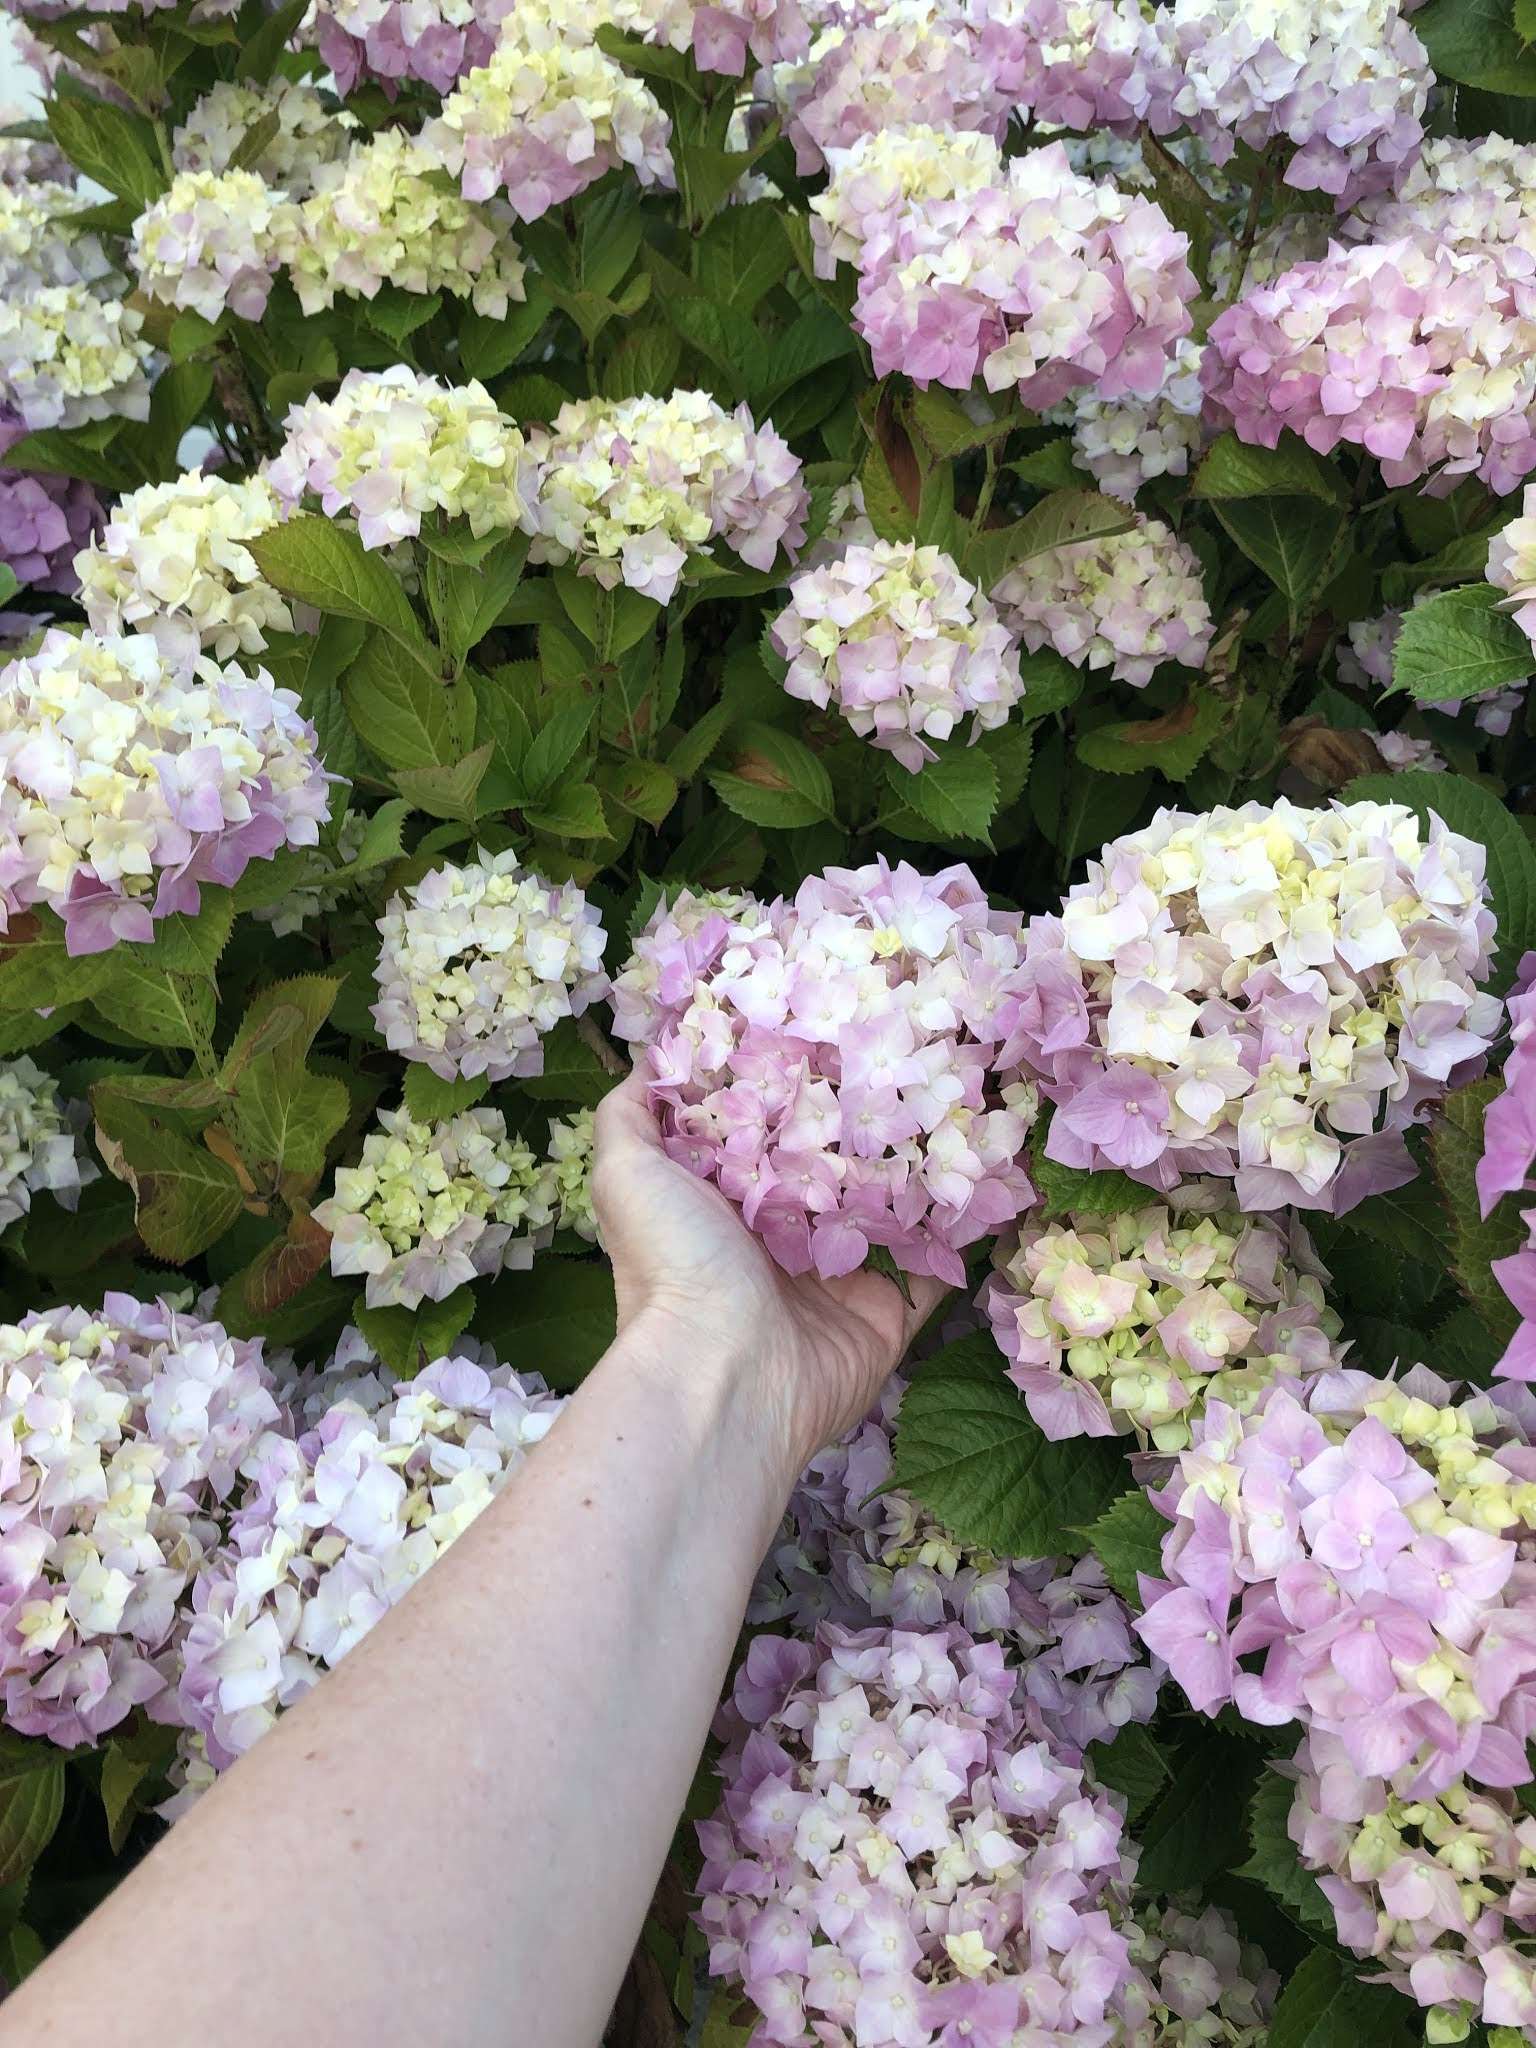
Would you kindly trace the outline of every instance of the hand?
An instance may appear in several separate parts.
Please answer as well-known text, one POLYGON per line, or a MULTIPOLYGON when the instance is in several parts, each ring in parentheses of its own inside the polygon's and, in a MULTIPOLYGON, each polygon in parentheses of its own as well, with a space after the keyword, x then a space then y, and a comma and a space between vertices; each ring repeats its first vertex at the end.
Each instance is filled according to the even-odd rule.
POLYGON ((938 1280, 913 1277, 910 1308, 892 1280, 867 1270, 828 1282, 813 1273, 791 1278, 776 1264, 724 1195, 666 1154, 639 1075, 633 1073, 603 1101, 597 1113, 593 1196, 605 1246, 613 1263, 620 1330, 643 1314, 672 1324, 689 1361, 719 1361, 725 1370, 756 1370, 768 1428, 789 1457, 792 1478, 817 1449, 840 1436, 865 1413, 946 1290, 938 1280))

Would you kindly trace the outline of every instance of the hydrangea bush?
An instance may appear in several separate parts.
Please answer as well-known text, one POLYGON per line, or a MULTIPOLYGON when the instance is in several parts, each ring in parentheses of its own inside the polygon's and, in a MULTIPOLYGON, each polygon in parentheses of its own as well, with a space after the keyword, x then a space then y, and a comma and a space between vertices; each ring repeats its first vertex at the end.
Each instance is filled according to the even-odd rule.
POLYGON ((616 1308, 591 1187, 601 1099, 633 1060, 673 1159, 717 1187, 792 1280, 937 1275, 950 1293, 875 1409, 803 1473, 761 1571, 702 1777, 608 2039, 619 2048, 1316 2048, 1536 2041, 1536 711, 1536 53, 1512 0, 408 0, 5 1, 37 91, 0 118, 0 1846, 5 1975, 15 1978, 374 1624, 516 1472, 607 1344, 616 1308))

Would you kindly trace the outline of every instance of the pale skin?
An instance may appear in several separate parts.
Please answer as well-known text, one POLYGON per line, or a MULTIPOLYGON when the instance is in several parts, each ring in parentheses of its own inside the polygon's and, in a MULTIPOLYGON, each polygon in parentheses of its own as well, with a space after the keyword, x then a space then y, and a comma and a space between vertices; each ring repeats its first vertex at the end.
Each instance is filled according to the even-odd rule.
POLYGON ((367 2048, 452 2042, 455 2048, 596 2048, 703 1747, 756 1571, 804 1462, 866 1411, 942 1291, 916 1280, 910 1307, 890 1280, 867 1272, 829 1283, 783 1275, 720 1195, 668 1158, 633 1078, 608 1097, 599 1113, 594 1195, 618 1291, 618 1335, 535 1455, 475 1525, 343 1663, 226 1776, 0 2010, 0 2044, 110 2041, 113 2048, 174 2048, 196 2043, 367 2048))

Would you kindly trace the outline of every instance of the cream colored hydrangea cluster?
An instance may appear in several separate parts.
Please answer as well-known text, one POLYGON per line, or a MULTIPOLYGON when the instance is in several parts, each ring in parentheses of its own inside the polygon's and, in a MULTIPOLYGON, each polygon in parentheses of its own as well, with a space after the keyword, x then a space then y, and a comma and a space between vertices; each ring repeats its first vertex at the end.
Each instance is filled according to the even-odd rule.
POLYGON ((184 656, 206 650, 220 660, 264 649, 268 632, 293 632, 295 623, 286 601, 263 580, 246 543, 278 524, 285 513, 267 481, 258 475, 239 480, 191 470, 169 484, 147 485, 118 499, 99 539, 75 557, 81 600, 92 628, 102 633, 149 632, 167 655, 184 656))
POLYGON ((381 548, 418 535, 424 513, 467 520, 475 535, 535 527, 536 485, 523 435, 476 379, 452 388, 399 364, 384 372, 351 369, 332 398, 313 396, 292 407, 285 421, 285 444, 267 470, 267 480, 283 505, 294 509, 312 494, 328 516, 355 512, 364 547, 381 548))
POLYGON ((98 236, 71 224, 70 216, 78 214, 87 203, 83 195, 61 180, 33 180, 11 184, 0 180, 0 289, 7 292, 47 285, 93 284, 111 275, 114 267, 98 236))
POLYGON ((599 1231, 591 1191, 591 1178, 595 1153, 595 1111, 587 1107, 561 1119, 551 1120, 545 1167, 549 1180, 550 1198, 559 1229, 572 1231, 590 1243, 598 1241, 599 1231))
POLYGON ((143 333, 142 315, 121 301, 99 299, 87 285, 76 283, 0 294, 0 411, 11 409, 29 431, 58 427, 71 428, 110 416, 147 421, 155 352, 143 333))
POLYGON ((275 116, 278 129, 244 167, 297 201, 309 195, 321 168, 347 153, 358 122, 344 109, 332 109, 314 85, 281 77, 262 84, 221 81, 197 102, 172 138, 172 162, 176 171, 226 172, 254 132, 275 116))
POLYGON ((1032 652, 1048 646, 1078 666, 1108 669, 1112 678, 1142 688, 1163 662, 1203 668, 1215 625, 1204 593, 1199 559, 1165 523, 1139 514, 1126 531, 1055 548, 1030 558, 1010 571, 992 594, 1007 623, 1032 652))
POLYGON ((194 312, 213 323, 227 310, 248 321, 261 319, 278 269, 294 250, 299 216, 293 203, 250 170, 178 172, 167 191, 135 219, 130 258, 144 295, 165 305, 194 312))
POLYGON ((1526 486, 1520 512, 1490 542, 1486 568, 1486 581, 1507 594, 1509 610, 1536 649, 1536 486, 1526 486))
POLYGON ((512 214, 503 201, 475 205, 444 185, 436 159, 404 131, 392 127, 353 147, 345 157, 316 171, 313 192, 300 209, 296 246, 288 259, 291 279, 303 310, 311 314, 330 307, 340 295, 372 299, 383 285, 422 295, 441 291, 470 302, 485 317, 503 319, 510 302, 524 299, 524 264, 510 232, 512 214))
POLYGON ((1430 138, 1391 194, 1363 205, 1344 231, 1382 242, 1409 235, 1462 247, 1509 242, 1536 254, 1536 145, 1492 134, 1476 141, 1452 137, 1430 138))
POLYGON ((602 965, 606 934, 597 912, 574 882, 554 885, 521 868, 513 851, 491 854, 482 849, 475 864, 439 866, 391 901, 378 927, 383 941, 375 971, 380 996, 372 1014, 390 1049, 424 1063, 444 1080, 487 1075, 494 1082, 543 1072, 542 1037, 564 1018, 580 1014, 608 988, 602 965))
POLYGON ((82 1186, 98 1178, 98 1169, 80 1147, 78 1127, 82 1120, 61 1100, 57 1080, 25 1055, 0 1063, 0 1229, 30 1211, 33 1193, 47 1189, 65 1209, 75 1209, 82 1186))
POLYGON ((769 569, 782 543, 792 555, 804 539, 808 496, 800 479, 801 464, 770 424, 756 428, 747 406, 728 414, 703 390, 680 389, 667 397, 575 400, 561 407, 552 427, 532 430, 528 446, 540 469, 538 532, 530 559, 562 563, 573 558, 606 589, 622 583, 664 604, 671 601, 690 555, 719 539, 752 569, 769 569))
MULTIPOLYGON (((1024 1218, 1016 1238, 999 1241, 985 1300, 995 1336, 1035 1421, 1052 1439, 1132 1431, 1161 1453, 1182 1450, 1209 1399, 1246 1413, 1278 1374, 1298 1378, 1340 1363, 1339 1320, 1324 1304, 1323 1275, 1301 1230, 1223 1207, 1205 1215, 1156 1203, 1142 1210, 1111 1215, 1079 1214, 1050 1221, 1024 1218)), ((1219 1200, 1222 1192, 1208 1185, 1202 1192, 1219 1200)))
POLYGON ((947 200, 1000 182, 1004 174, 1000 150, 990 135, 919 125, 878 130, 828 154, 829 177, 826 189, 811 199, 811 227, 818 275, 832 278, 839 263, 872 268, 888 255, 902 208, 913 200, 947 200))
POLYGON ((331 1270, 338 1275, 366 1275, 366 1305, 417 1308, 423 1300, 441 1300, 474 1279, 530 1263, 537 1243, 547 1242, 554 1223, 550 1177, 525 1141, 509 1134, 501 1112, 478 1106, 432 1126, 415 1121, 404 1108, 379 1113, 379 1128, 365 1137, 360 1164, 336 1169, 333 1196, 313 1209, 314 1220, 331 1233, 331 1270))

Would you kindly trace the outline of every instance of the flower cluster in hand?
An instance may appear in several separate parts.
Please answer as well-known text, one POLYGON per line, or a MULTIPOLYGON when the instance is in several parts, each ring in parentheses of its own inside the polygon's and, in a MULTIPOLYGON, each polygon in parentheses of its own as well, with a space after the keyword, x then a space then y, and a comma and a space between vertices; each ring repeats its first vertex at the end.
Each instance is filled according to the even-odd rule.
POLYGON ((856 734, 891 752, 905 769, 915 773, 936 756, 928 741, 947 739, 969 715, 972 739, 1002 726, 1024 692, 1016 649, 991 602, 962 576, 952 559, 937 547, 879 540, 847 546, 831 560, 801 569, 788 583, 788 602, 770 629, 773 645, 789 664, 783 683, 788 694, 824 708, 831 702, 856 734))
POLYGON ((853 1630, 883 1624, 906 1629, 935 1628, 954 1621, 973 1636, 994 1635, 1023 1656, 1022 1691, 1052 1741, 1083 1749, 1095 1741, 1111 1741, 1120 1727, 1152 1718, 1159 1684, 1131 1630, 1129 1610, 1107 1584, 1098 1560, 1004 1559, 960 1545, 901 1491, 886 1491, 892 1470, 892 1433, 904 1384, 890 1381, 878 1407, 838 1443, 818 1453, 797 1482, 778 1538, 759 1572, 748 1617, 754 1623, 788 1624, 804 1634, 825 1620, 853 1630))
POLYGON ((1209 652, 1215 624, 1203 591, 1199 558, 1162 522, 1137 513, 1126 531, 1054 548, 1025 560, 1009 571, 993 594, 1006 622, 1032 652, 1048 646, 1078 666, 1108 669, 1112 678, 1142 688, 1164 661, 1201 669, 1209 652))
POLYGON ((535 492, 523 436, 475 379, 452 388, 401 365, 380 373, 352 368, 332 398, 313 397, 294 406, 285 420, 285 443, 266 471, 266 480, 285 507, 296 508, 312 494, 328 516, 355 512, 364 547, 381 548, 418 535, 423 515, 466 519, 477 537, 495 530, 532 529, 535 492))
POLYGON ((754 1639, 721 1719, 723 1804, 698 1832, 705 1859, 699 1885, 712 1974, 738 1981, 762 2016, 755 2040, 767 2043, 855 2042, 859 2048, 921 2048, 970 2042, 993 2048, 1018 2040, 1107 2042, 1117 2019, 1140 2015, 1141 1985, 1123 1927, 1135 1863, 1117 1807, 1086 1778, 1073 1750, 1053 1754, 998 1644, 974 1642, 963 1629, 847 1631, 825 1623, 810 1644, 765 1634, 754 1639))
POLYGON ((1186 260, 1187 242, 1152 201, 1076 175, 1061 144, 1052 144, 1001 163, 989 185, 948 198, 917 199, 905 205, 885 252, 860 270, 854 322, 870 347, 877 376, 900 370, 924 386, 933 381, 967 392, 979 377, 993 393, 1015 387, 1022 403, 1038 409, 1054 404, 1079 385, 1091 385, 1107 397, 1160 390, 1172 349, 1190 330, 1195 281, 1186 260))
POLYGON ((442 291, 470 302, 476 312, 496 320, 504 319, 510 302, 524 300, 524 264, 510 232, 511 216, 503 201, 479 206, 444 188, 435 160, 416 139, 387 128, 315 174, 313 193, 298 211, 292 245, 284 254, 301 308, 309 315, 330 307, 342 295, 372 300, 384 284, 420 296, 442 291))
MULTIPOLYGON (((1502 1071, 1502 1091, 1487 1104, 1483 1128, 1484 1149, 1475 1171, 1476 1190, 1485 1219, 1506 1194, 1531 1192, 1531 1169, 1536 1157, 1536 993, 1536 958, 1528 954, 1521 962, 1517 984, 1508 997, 1510 1049, 1502 1071)), ((1511 1380, 1536 1381, 1536 1210, 1522 1210, 1528 1238, 1516 1251, 1492 1262, 1491 1272, 1522 1318, 1494 1372, 1511 1380)))
POLYGON ((86 1118, 80 1106, 62 1103, 57 1081, 24 1054, 0 1063, 0 1230, 30 1210, 33 1194, 46 1190, 68 1211, 76 1208, 81 1188, 99 1176, 93 1161, 81 1152, 79 1132, 86 1118))
POLYGON ((528 449, 539 470, 538 527, 531 558, 558 563, 574 560, 608 590, 621 583, 663 605, 671 601, 692 553, 707 552, 717 540, 754 570, 770 569, 782 546, 792 557, 804 541, 808 494, 801 480, 801 464, 770 424, 757 428, 746 405, 729 414, 704 391, 681 389, 667 397, 575 400, 562 406, 550 427, 531 430, 528 449))
POLYGON ((1484 901, 1484 850, 1432 821, 1427 837, 1407 806, 1362 802, 1306 811, 1284 799, 1192 814, 1161 810, 1147 828, 1108 844, 1055 914, 1030 921, 1018 1026, 1010 1048, 1055 1104, 1046 1153, 1073 1168, 1119 1168, 1165 1192, 1190 1173, 1232 1176, 1240 1210, 1311 1207, 1342 1213, 1372 1192, 1400 1185, 1415 1172, 1401 1132, 1450 1086, 1476 1072, 1498 1029, 1500 1004, 1477 988, 1489 969, 1494 920, 1484 901))
POLYGON ((198 911, 202 882, 231 886, 252 860, 270 858, 279 848, 313 846, 327 811, 328 778, 319 760, 314 727, 301 715, 295 693, 276 687, 267 672, 166 657, 150 637, 48 631, 36 651, 0 667, 0 924, 32 904, 47 904, 64 919, 70 953, 97 953, 122 940, 148 942, 157 917, 198 911))
POLYGON ((1339 1318, 1324 1304, 1323 1274, 1302 1231, 1226 1209, 1208 1215, 1158 1204, 1139 1211, 1021 1222, 1017 1237, 995 1247, 996 1272, 984 1297, 995 1336, 1033 1417, 1049 1438, 1134 1432, 1162 1453, 1184 1449, 1209 1399, 1246 1412, 1279 1376, 1303 1377, 1340 1363, 1339 1318))
POLYGON ((93 629, 105 635, 139 630, 152 636, 168 659, 189 659, 204 650, 220 660, 264 650, 269 632, 292 632, 295 623, 287 603, 261 576, 247 543, 278 524, 284 512, 266 479, 259 475, 238 479, 192 470, 169 483, 146 485, 118 498, 100 536, 74 560, 81 601, 93 629))
POLYGON ((392 1385, 371 1369, 372 1353, 350 1329, 304 1405, 308 1426, 296 1439, 276 1431, 261 1440, 224 1544, 194 1585, 191 1615, 180 1650, 176 1706, 183 1728, 173 1815, 251 1745, 358 1642, 476 1518, 548 1430, 564 1403, 537 1377, 467 1355, 440 1358, 411 1380, 392 1385))
POLYGON ((1143 1580, 1146 1610, 1136 1627, 1199 1711, 1212 1712, 1230 1700, 1245 1718, 1267 1726, 1298 1718, 1308 1732, 1337 1737, 1351 1768, 1363 1775, 1406 1776, 1414 1792, 1433 1793, 1464 1776, 1493 1788, 1522 1785, 1529 1775, 1524 1746, 1536 1727, 1536 1586, 1528 1556, 1536 1515, 1536 1455, 1513 1422, 1485 1394, 1459 1398, 1447 1383, 1418 1365, 1393 1383, 1351 1370, 1323 1374, 1306 1385, 1278 1383, 1248 1415, 1211 1401, 1165 1490, 1151 1496, 1174 1525, 1162 1543, 1163 1580, 1143 1580))
POLYGON ((28 431, 59 427, 70 428, 110 416, 147 421, 154 350, 143 334, 142 315, 119 300, 101 299, 84 283, 33 288, 0 296, 0 412, 17 416, 28 431))
POLYGON ((176 309, 189 310, 214 323, 227 310, 250 322, 261 319, 278 269, 292 250, 297 230, 297 211, 294 204, 248 169, 178 172, 167 191, 135 219, 130 256, 144 296, 176 309))
POLYGON ((1034 1110, 1032 1090, 1007 1083, 1004 1049, 1016 1028, 1021 982, 1019 919, 992 909, 968 868, 955 865, 931 877, 884 861, 807 878, 791 901, 726 903, 682 891, 673 906, 658 905, 614 989, 615 1029, 635 1046, 669 1154, 721 1188, 784 1269, 830 1277, 854 1271, 878 1245, 905 1271, 963 1284, 962 1248, 998 1231, 1033 1199, 1019 1155, 1034 1110))
POLYGON ((1428 2040, 1464 2040, 1470 2021, 1519 2029, 1518 2040, 1528 2040, 1536 2023, 1536 1821, 1512 1793, 1455 1779, 1430 1791, 1418 1784, 1411 1765, 1393 1774, 1371 1775, 1358 1771, 1338 1737, 1314 1731, 1302 1744, 1293 1763, 1299 1784, 1287 1827, 1305 1865, 1317 1874, 1345 1946, 1374 1965, 1372 1971, 1431 2012, 1428 2040))
POLYGON ((466 199, 486 200, 503 191, 519 219, 532 221, 622 164, 646 185, 671 184, 670 124, 650 89, 596 45, 595 34, 603 13, 579 0, 520 0, 507 16, 501 40, 479 68, 470 70, 423 131, 423 143, 441 165, 460 180, 466 199))
POLYGON ((598 913, 575 884, 552 885, 519 867, 515 853, 481 853, 475 865, 437 867, 391 901, 378 926, 383 941, 375 971, 380 996, 371 1013, 391 1050, 425 1063, 445 1081, 486 1075, 492 1083, 543 1072, 542 1038, 560 1019, 579 1015, 608 988, 601 965, 606 935, 598 913))
POLYGON ((36 1313, 0 1328, 0 1673, 8 1725, 67 1747, 98 1741, 140 1705, 162 1719, 176 1673, 172 1640, 190 1578, 220 1539, 230 1496, 257 1439, 279 1416, 258 1343, 230 1339, 220 1325, 109 1292, 99 1314, 75 1307, 36 1313))
POLYGON ((15 472, 4 467, 4 454, 26 431, 16 417, 0 411, 0 565, 9 566, 21 584, 65 594, 73 593, 78 584, 75 561, 78 551, 90 541, 104 514, 95 488, 79 480, 56 475, 15 472))
POLYGON ((1536 281, 1524 251, 1490 244, 1465 249, 1408 239, 1356 247, 1333 246, 1319 262, 1302 262, 1222 311, 1211 326, 1201 368, 1209 420, 1245 441, 1272 448, 1287 428, 1325 455, 1345 442, 1379 459, 1386 483, 1398 486, 1427 478, 1426 492, 1441 496, 1471 473, 1496 494, 1510 493, 1536 465, 1536 281))
POLYGON ((313 85, 279 76, 263 84, 220 81, 198 100, 172 138, 172 163, 177 172, 224 173, 245 150, 250 136, 275 116, 278 129, 243 167, 296 201, 309 196, 321 168, 347 153, 358 124, 346 110, 333 110, 313 85))
POLYGON ((1131 504, 1144 483, 1161 476, 1184 476, 1210 437, 1203 418, 1203 394, 1200 381, 1201 345, 1186 338, 1178 343, 1159 390, 1150 397, 1126 394, 1108 401, 1090 389, 1077 391, 1053 416, 1071 427, 1074 455, 1105 493, 1131 504))
POLYGON ((404 1108, 379 1112, 378 1128, 366 1136, 358 1165, 336 1168, 332 1195, 313 1209, 314 1220, 331 1234, 330 1265, 336 1275, 364 1275, 366 1306, 417 1308, 423 1300, 441 1301, 470 1281, 531 1263, 536 1245, 548 1242, 554 1220, 550 1179, 523 1138, 509 1135, 501 1112, 478 1106, 431 1125, 415 1121, 404 1108))

